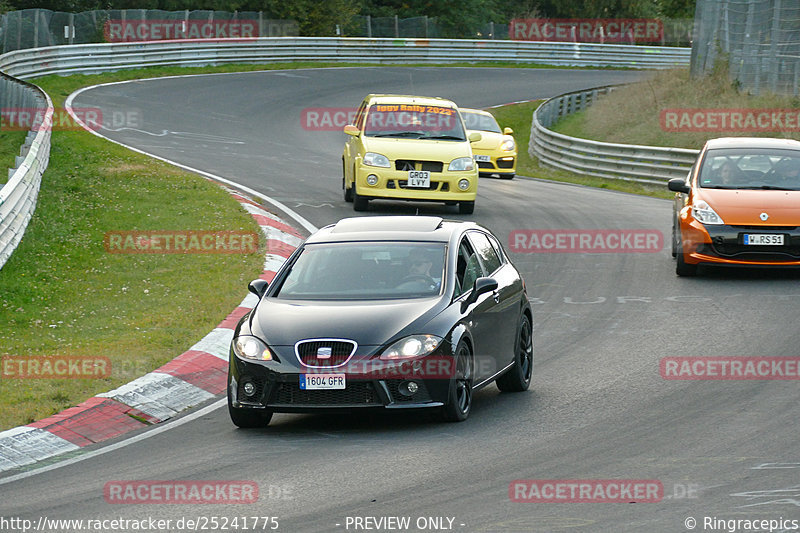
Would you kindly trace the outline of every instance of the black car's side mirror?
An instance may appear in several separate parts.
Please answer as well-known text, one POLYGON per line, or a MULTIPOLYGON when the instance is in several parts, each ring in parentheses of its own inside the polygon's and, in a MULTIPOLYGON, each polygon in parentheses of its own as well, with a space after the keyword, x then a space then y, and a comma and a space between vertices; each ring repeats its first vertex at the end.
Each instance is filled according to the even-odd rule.
POLYGON ((688 194, 691 189, 686 183, 685 178, 674 178, 668 181, 668 188, 670 191, 683 193, 688 194))
POLYGON ((480 277, 475 280, 472 291, 468 296, 461 304, 461 313, 465 312, 468 307, 477 301, 480 295, 497 290, 498 288, 498 283, 495 279, 488 277, 480 277))
POLYGON ((269 283, 265 280, 261 279, 257 279, 250 282, 248 286, 248 290, 252 293, 260 298, 262 298, 266 291, 269 283))

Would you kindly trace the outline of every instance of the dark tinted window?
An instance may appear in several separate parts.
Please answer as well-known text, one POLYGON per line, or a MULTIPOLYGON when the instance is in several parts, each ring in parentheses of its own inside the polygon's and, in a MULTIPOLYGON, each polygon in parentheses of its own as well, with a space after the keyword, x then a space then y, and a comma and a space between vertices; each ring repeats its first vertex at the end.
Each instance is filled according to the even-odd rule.
POLYGON ((439 294, 443 280, 446 247, 443 243, 401 242, 360 242, 355 243, 314 244, 305 246, 274 296, 289 299, 318 300, 393 299, 429 297, 439 294))
POLYGON ((456 270, 456 282, 455 297, 471 289, 476 279, 484 275, 477 255, 467 238, 463 238, 459 246, 456 270))
POLYGON ((477 254, 479 255, 483 263, 487 276, 499 269, 502 263, 497 252, 493 247, 486 235, 480 232, 470 232, 470 240, 474 243, 477 254))

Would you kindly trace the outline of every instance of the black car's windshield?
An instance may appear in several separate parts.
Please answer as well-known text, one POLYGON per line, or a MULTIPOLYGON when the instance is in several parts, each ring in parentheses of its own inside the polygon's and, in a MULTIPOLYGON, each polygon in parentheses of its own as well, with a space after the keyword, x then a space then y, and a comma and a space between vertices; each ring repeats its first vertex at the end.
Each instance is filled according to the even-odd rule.
POLYGON ((704 160, 700 175, 700 186, 705 188, 765 190, 800 190, 800 151, 781 149, 752 149, 739 148, 735 149, 717 149, 708 151, 704 160))
POLYGON ((378 137, 420 138, 452 140, 457 141, 466 141, 466 136, 457 112, 454 108, 411 104, 376 104, 371 106, 367 115, 364 128, 364 135, 378 137))
POLYGON ((431 297, 440 293, 444 272, 446 246, 442 243, 414 242, 353 242, 347 243, 315 244, 306 245, 291 267, 274 296, 284 299, 324 300, 402 299, 431 297))
POLYGON ((493 116, 469 111, 460 110, 462 116, 467 129, 472 130, 476 130, 497 133, 501 133, 501 129, 493 116))

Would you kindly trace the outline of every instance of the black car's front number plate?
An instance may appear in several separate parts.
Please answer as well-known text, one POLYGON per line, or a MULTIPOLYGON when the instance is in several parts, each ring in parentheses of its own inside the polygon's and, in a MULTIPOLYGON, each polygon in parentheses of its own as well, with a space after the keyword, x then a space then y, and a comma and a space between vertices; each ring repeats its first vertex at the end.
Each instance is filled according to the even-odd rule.
POLYGON ((299 377, 299 387, 303 390, 342 390, 346 388, 346 374, 301 374, 299 377))

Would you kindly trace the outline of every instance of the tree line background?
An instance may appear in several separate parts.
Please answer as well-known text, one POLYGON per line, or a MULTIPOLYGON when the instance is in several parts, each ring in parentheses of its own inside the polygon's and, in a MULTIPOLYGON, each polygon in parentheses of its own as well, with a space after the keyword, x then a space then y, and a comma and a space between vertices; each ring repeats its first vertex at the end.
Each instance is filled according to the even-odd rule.
POLYGON ((497 24, 505 24, 514 18, 659 18, 692 19, 695 13, 695 0, 462 0, 455 2, 436 0, 0 0, 0 12, 35 8, 66 12, 78 12, 104 9, 156 9, 168 11, 190 10, 247 11, 262 11, 267 18, 296 20, 301 36, 331 36, 331 28, 337 25, 346 30, 357 16, 412 18, 424 16, 436 18, 443 37, 460 37, 470 33, 472 29, 491 21, 497 24))

